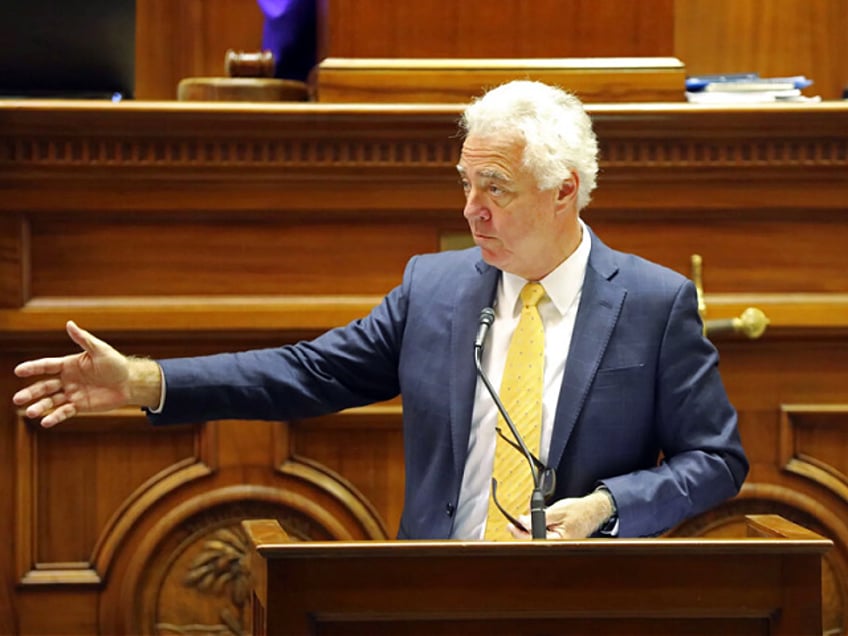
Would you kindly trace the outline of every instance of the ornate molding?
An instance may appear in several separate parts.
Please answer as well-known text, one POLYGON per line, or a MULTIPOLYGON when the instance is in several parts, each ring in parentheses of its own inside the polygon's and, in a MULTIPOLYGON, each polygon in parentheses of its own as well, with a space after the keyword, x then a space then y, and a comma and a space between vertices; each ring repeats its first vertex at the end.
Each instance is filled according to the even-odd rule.
MULTIPOLYGON (((462 108, 454 105, 343 105, 309 104, 297 106, 144 103, 109 106, 37 101, 0 103, 0 122, 7 134, 0 141, 0 172, 20 174, 28 169, 66 169, 100 167, 112 170, 156 167, 195 170, 239 166, 260 169, 453 169, 460 150, 456 124, 462 108)), ((686 104, 618 105, 588 105, 602 146, 602 165, 605 170, 674 168, 687 169, 714 166, 738 169, 782 169, 800 167, 839 171, 848 165, 848 106, 836 104, 709 108, 686 104)))
MULTIPOLYGON (((277 518, 292 540, 385 539, 385 535, 362 533, 352 528, 362 527, 360 512, 330 503, 339 488, 325 489, 321 483, 327 476, 303 468, 298 474, 288 473, 284 482, 273 486, 244 484, 229 486, 203 493, 167 511, 144 536, 126 565, 126 573, 119 584, 106 589, 101 607, 101 624, 117 633, 164 633, 160 628, 165 625, 182 629, 192 625, 227 627, 233 634, 245 633, 242 587, 249 584, 241 563, 240 521, 244 519, 277 518), (211 559, 215 552, 224 560, 216 562, 211 559), (221 594, 207 594, 208 590, 220 589, 221 594)), ((366 526, 375 527, 379 525, 376 519, 366 526)))
POLYGON ((802 477, 828 490, 844 501, 848 501, 848 460, 841 451, 848 426, 848 404, 812 404, 808 405, 781 405, 779 440, 779 459, 782 470, 790 474, 802 477))
POLYGON ((229 168, 233 166, 279 169, 316 168, 453 168, 458 158, 458 143, 447 140, 412 140, 280 139, 267 138, 245 139, 217 138, 212 134, 198 138, 136 138, 129 130, 125 137, 20 137, 6 140, 0 154, 0 170, 4 166, 43 168, 87 168, 134 169, 146 167, 181 168, 229 168))
MULTIPOLYGON (((20 137, 7 139, 0 150, 0 168, 106 168, 114 170, 154 167, 158 168, 213 169, 234 167, 279 169, 354 168, 364 170, 380 168, 405 169, 452 169, 458 160, 459 144, 456 140, 421 140, 271 139, 267 138, 245 139, 216 138, 212 135, 201 138, 134 138, 129 131, 127 137, 20 137)), ((672 168, 687 169, 712 166, 746 169, 798 167, 836 169, 848 167, 848 139, 786 139, 750 140, 742 138, 709 140, 695 139, 662 139, 643 138, 628 140, 601 140, 601 167, 608 170, 672 168)))
MULTIPOLYGON (((129 532, 149 506, 170 491, 212 473, 217 462, 217 446, 213 439, 215 434, 209 427, 198 427, 195 432, 196 440, 193 454, 153 474, 121 502, 101 528, 97 528, 97 538, 86 561, 48 561, 41 558, 44 549, 39 546, 40 529, 45 521, 39 518, 39 511, 46 509, 39 499, 44 489, 49 489, 50 484, 41 479, 39 469, 47 464, 40 448, 45 435, 67 435, 89 436, 101 433, 118 432, 127 433, 144 427, 150 432, 140 411, 129 408, 107 414, 82 416, 54 431, 44 431, 28 421, 19 412, 15 422, 17 442, 15 473, 18 486, 16 492, 16 551, 17 574, 20 585, 97 585, 103 582, 112 559, 129 532)), ((154 434, 172 434, 185 431, 186 427, 174 427, 166 432, 160 431, 154 434)))
POLYGON ((646 139, 601 141, 601 166, 608 169, 695 168, 699 167, 768 168, 810 167, 823 168, 848 168, 848 138, 838 139, 788 139, 779 137, 765 140, 759 139, 752 140, 743 138, 706 140, 696 139, 646 139))

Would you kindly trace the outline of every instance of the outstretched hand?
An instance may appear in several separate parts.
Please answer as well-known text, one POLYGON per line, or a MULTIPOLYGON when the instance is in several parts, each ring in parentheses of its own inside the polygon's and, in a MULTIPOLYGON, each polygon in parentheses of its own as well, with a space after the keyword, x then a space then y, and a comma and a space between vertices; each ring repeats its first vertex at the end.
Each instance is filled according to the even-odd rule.
POLYGON ((22 378, 45 376, 13 395, 13 403, 18 406, 26 406, 25 415, 33 419, 41 418, 41 426, 51 427, 78 414, 108 411, 131 403, 130 361, 110 345, 77 326, 73 321, 68 321, 66 327, 69 337, 82 348, 82 352, 61 357, 44 358, 21 363, 15 369, 15 374, 22 378))

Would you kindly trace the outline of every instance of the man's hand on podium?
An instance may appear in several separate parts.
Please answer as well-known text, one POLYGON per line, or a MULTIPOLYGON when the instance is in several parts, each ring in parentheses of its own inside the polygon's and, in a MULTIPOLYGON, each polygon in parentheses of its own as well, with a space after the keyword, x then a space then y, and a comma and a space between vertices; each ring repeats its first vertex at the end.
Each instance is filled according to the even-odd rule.
MULTIPOLYGON (((588 538, 597 532, 612 516, 614 511, 610 497, 602 491, 595 491, 590 494, 580 498, 568 498, 559 500, 546 508, 547 539, 555 540, 588 538)), ((509 529, 513 536, 519 539, 531 539, 530 533, 518 529, 510 524, 509 529)), ((531 524, 530 514, 519 516, 519 520, 528 529, 531 524)))

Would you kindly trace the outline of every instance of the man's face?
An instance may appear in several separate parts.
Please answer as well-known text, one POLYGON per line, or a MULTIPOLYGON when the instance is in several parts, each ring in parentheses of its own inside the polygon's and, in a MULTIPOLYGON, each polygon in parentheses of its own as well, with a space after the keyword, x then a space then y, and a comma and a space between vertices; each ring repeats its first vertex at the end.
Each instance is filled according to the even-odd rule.
POLYGON ((530 280, 540 280, 564 260, 562 239, 564 206, 562 190, 539 190, 535 177, 522 164, 523 142, 469 135, 464 142, 458 169, 466 199, 464 215, 469 224, 475 243, 481 248, 484 260, 491 265, 530 280))

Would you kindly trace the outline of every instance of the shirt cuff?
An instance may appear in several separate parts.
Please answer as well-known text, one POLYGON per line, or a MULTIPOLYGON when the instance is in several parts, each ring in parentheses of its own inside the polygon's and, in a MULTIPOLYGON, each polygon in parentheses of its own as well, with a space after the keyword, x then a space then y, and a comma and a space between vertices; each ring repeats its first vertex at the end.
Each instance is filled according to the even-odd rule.
POLYGON ((159 414, 163 411, 165 402, 166 392, 166 386, 165 375, 161 365, 157 365, 159 368, 161 383, 160 398, 158 406, 154 409, 147 409, 149 413, 155 414, 159 414))
POLYGON ((614 497, 610 491, 606 486, 602 485, 596 488, 596 492, 603 492, 608 498, 612 508, 612 514, 604 524, 599 528, 598 532, 604 536, 617 537, 619 533, 619 521, 616 502, 614 497))

